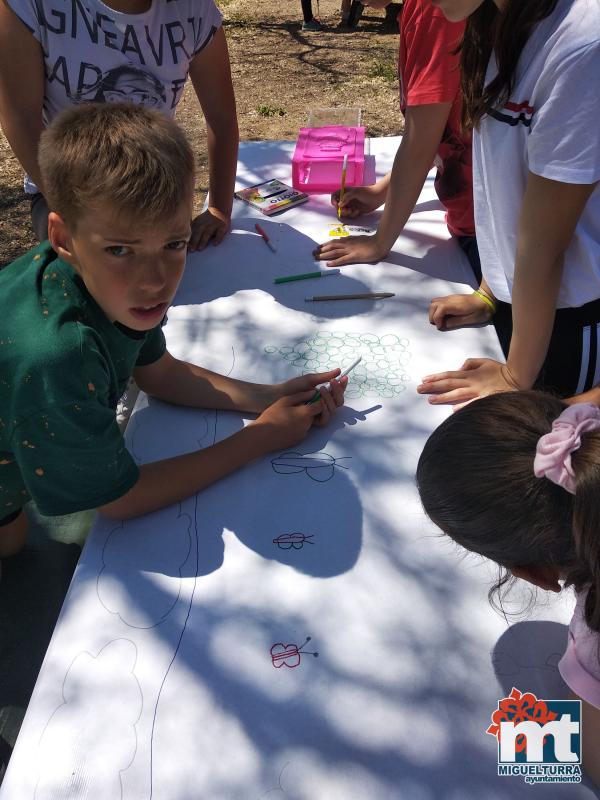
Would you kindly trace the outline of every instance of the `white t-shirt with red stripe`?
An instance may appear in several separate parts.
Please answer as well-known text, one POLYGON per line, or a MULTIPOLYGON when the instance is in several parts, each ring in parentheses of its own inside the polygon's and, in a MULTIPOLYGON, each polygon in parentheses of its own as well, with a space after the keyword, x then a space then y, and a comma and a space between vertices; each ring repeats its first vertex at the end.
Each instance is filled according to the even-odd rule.
MULTIPOLYGON (((518 221, 529 171, 544 178, 571 184, 592 184, 600 179, 600 126, 598 119, 600 105, 600 0, 558 0, 555 11, 536 26, 520 57, 514 88, 507 103, 484 117, 473 138, 473 159, 475 224, 484 277, 498 299, 511 302, 518 221)), ((563 277, 557 307, 577 307, 600 297, 600 189, 598 185, 588 201, 566 253, 563 277)), ((496 60, 492 57, 486 78, 486 84, 497 74, 496 60)))

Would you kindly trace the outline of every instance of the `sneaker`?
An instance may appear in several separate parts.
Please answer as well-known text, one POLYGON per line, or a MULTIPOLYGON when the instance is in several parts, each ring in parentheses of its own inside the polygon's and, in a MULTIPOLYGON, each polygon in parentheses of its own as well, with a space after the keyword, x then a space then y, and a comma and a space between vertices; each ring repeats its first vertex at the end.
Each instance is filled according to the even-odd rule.
POLYGON ((314 18, 308 22, 304 22, 302 26, 302 31, 322 31, 323 27, 322 23, 318 19, 314 18))

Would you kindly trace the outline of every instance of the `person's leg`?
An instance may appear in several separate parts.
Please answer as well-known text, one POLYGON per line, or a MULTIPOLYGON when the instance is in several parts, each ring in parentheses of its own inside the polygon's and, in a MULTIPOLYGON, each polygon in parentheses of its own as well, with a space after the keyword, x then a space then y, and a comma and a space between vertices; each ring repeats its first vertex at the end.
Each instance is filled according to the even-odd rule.
POLYGON ((7 516, 0 520, 0 558, 5 558, 17 554, 24 547, 26 540, 29 526, 27 516, 23 510, 19 510, 7 516))
POLYGON ((312 11, 312 4, 311 0, 301 0, 304 20, 302 27, 302 30, 307 31, 318 31, 322 30, 323 26, 320 21, 320 20, 314 17, 312 11))
POLYGON ((341 22, 340 24, 344 26, 348 24, 349 19, 352 0, 342 0, 340 12, 341 18, 341 22))
MULTIPOLYGON (((555 393, 562 397, 567 397, 587 391, 600 382, 600 298, 579 308, 558 309, 556 315, 547 354, 535 384, 534 388, 555 393)), ((493 323, 505 358, 507 359, 512 335, 512 305, 498 301, 493 323)))
POLYGON ((34 232, 40 242, 45 241, 48 237, 48 219, 49 209, 45 197, 39 192, 31 196, 31 219, 34 232))
POLYGON ((302 8, 304 23, 310 22, 313 18, 312 7, 312 0, 301 0, 301 4, 302 8))
POLYGON ((348 22, 348 27, 356 27, 361 16, 364 8, 363 4, 358 0, 352 0, 351 5, 348 22))
POLYGON ((535 387, 551 391, 563 397, 567 397, 587 391, 600 382, 600 299, 578 308, 558 309, 556 315, 547 355, 535 387))

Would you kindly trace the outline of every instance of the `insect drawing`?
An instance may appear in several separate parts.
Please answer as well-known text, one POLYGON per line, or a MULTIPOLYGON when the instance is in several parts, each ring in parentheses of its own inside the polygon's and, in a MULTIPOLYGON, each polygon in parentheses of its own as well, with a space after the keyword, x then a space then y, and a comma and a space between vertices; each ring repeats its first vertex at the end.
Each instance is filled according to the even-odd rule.
POLYGON ((290 644, 276 643, 272 645, 270 652, 273 666, 278 669, 284 666, 291 668, 295 668, 299 666, 301 662, 301 654, 309 654, 318 657, 319 652, 304 651, 303 648, 311 639, 310 635, 301 646, 294 644, 290 644))
POLYGON ((290 451, 277 456, 271 460, 273 470, 279 474, 292 474, 304 472, 312 481, 325 482, 333 478, 336 467, 349 468, 339 462, 351 457, 336 458, 324 452, 320 452, 309 454, 304 454, 294 451, 290 451))
POLYGON ((293 549, 298 550, 303 548, 304 544, 314 544, 314 542, 310 541, 313 537, 313 534, 306 535, 299 532, 293 532, 295 533, 282 534, 273 540, 273 543, 277 545, 278 548, 286 550, 293 549))

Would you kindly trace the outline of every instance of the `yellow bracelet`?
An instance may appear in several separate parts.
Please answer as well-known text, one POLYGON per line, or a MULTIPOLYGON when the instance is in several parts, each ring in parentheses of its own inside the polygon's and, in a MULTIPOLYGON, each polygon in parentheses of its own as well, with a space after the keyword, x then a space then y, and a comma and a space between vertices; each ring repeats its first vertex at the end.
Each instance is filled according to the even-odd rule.
POLYGON ((478 296, 490 309, 493 315, 496 311, 496 303, 481 290, 478 289, 473 291, 473 295, 478 296))

